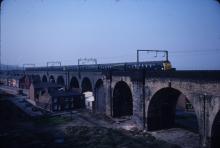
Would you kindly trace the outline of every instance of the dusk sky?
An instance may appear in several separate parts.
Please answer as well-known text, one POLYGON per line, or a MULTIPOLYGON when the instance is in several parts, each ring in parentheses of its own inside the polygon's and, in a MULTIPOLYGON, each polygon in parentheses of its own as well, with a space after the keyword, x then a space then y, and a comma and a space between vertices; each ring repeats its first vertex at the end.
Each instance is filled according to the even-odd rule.
MULTIPOLYGON (((214 0, 122 0, 118 1, 112 0, 4 0, 2 4, 2 43, 2 63, 6 64, 21 65, 27 63, 33 63, 39 66, 45 66, 47 61, 61 61, 63 65, 68 65, 77 64, 77 59, 86 57, 89 58, 97 58, 98 63, 121 62, 136 61, 136 49, 149 49, 168 50, 170 54, 169 58, 174 67, 178 69, 216 69, 220 70, 220 4, 214 0)), ((154 59, 154 55, 148 55, 145 53, 141 58, 142 61, 147 60, 159 60, 163 58, 161 55, 154 59)))

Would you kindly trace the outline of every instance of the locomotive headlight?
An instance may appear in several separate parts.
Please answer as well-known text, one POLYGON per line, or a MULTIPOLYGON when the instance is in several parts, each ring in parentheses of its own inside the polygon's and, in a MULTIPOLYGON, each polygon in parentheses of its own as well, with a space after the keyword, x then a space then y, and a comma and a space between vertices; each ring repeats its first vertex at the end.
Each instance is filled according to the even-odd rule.
POLYGON ((172 66, 170 62, 169 61, 165 61, 164 63, 163 61, 163 65, 164 69, 163 67, 164 70, 168 70, 172 69, 172 66))

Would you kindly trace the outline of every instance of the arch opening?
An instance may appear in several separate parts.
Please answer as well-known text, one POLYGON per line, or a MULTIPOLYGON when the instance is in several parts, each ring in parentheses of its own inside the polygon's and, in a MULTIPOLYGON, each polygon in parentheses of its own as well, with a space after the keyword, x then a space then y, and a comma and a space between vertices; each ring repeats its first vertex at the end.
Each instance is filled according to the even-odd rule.
POLYGON ((84 93, 85 104, 86 108, 90 110, 94 110, 94 97, 93 93, 92 84, 90 80, 88 79, 90 78, 85 77, 82 82, 81 86, 82 90, 83 95, 84 93))
POLYGON ((215 118, 212 126, 211 137, 211 148, 219 148, 220 146, 220 112, 219 110, 215 118))
POLYGON ((32 81, 32 83, 40 83, 41 81, 41 79, 39 75, 32 75, 32 79, 31 77, 32 81))
POLYGON ((84 78, 82 82, 82 86, 80 87, 82 87, 82 91, 83 93, 86 92, 92 92, 92 84, 90 80, 88 79, 90 78, 85 77, 87 78, 84 78))
POLYGON ((96 83, 95 88, 95 97, 94 110, 99 113, 105 113, 106 109, 106 104, 104 90, 103 80, 99 79, 96 83))
POLYGON ((119 81, 121 82, 117 82, 117 84, 115 86, 113 93, 113 117, 114 117, 131 116, 133 113, 133 103, 132 94, 130 89, 128 85, 123 81, 119 81))
POLYGON ((79 83, 76 77, 72 77, 70 83, 69 88, 70 90, 79 89, 79 83))
POLYGON ((42 79, 42 82, 46 83, 47 82, 47 78, 45 74, 42 79))
POLYGON ((64 86, 65 84, 64 78, 62 76, 58 76, 57 80, 57 84, 64 86))
POLYGON ((177 127, 192 131, 198 133, 198 123, 196 115, 192 105, 186 97, 185 95, 184 95, 178 90, 168 87, 170 88, 164 88, 160 90, 155 93, 151 100, 148 108, 147 121, 148 130, 150 131, 166 129, 177 127))
POLYGON ((51 75, 49 78, 49 82, 51 83, 55 83, 55 79, 54 76, 51 75))

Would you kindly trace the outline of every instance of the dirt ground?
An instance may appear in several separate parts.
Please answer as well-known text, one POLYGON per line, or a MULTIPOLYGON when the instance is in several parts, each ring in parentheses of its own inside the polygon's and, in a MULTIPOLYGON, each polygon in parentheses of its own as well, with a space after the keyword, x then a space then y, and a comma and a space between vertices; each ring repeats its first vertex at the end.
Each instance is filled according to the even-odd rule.
POLYGON ((183 148, 199 148, 199 135, 195 133, 191 132, 190 131, 178 128, 173 128, 171 129, 163 130, 152 132, 151 133, 156 139, 163 140, 167 142, 179 145, 183 148))
POLYGON ((190 133, 184 133, 185 131, 175 129, 149 133, 138 130, 133 122, 129 118, 121 119, 112 119, 106 116, 92 113, 87 110, 77 110, 72 113, 73 114, 67 113, 61 116, 47 117, 49 116, 34 119, 30 118, 12 103, 4 98, 11 97, 0 95, 0 148, 30 148, 28 147, 37 148, 47 148, 51 147, 60 148, 69 148, 67 147, 76 148, 176 148, 180 147, 187 148, 197 148, 192 146, 195 142, 186 140, 191 136, 197 137, 189 132, 190 133))
POLYGON ((152 136, 146 133, 137 130, 134 126, 129 120, 124 122, 118 121, 114 121, 106 116, 100 115, 95 115, 91 113, 86 110, 81 110, 75 111, 72 115, 68 114, 61 116, 49 117, 45 117, 34 119, 29 118, 28 116, 21 112, 21 110, 15 106, 3 96, 1 94, 0 99, 0 148, 45 148, 69 148, 67 147, 76 148, 178 148, 178 145, 170 144, 161 140, 158 140, 152 136), (128 131, 127 129, 131 129, 133 131, 128 131))

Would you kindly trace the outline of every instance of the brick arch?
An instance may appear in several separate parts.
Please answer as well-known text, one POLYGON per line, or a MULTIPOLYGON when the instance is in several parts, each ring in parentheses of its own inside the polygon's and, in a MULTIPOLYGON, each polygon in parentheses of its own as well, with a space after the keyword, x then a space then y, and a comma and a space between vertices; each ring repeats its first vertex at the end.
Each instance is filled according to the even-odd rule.
POLYGON ((43 75, 42 78, 42 82, 48 82, 47 76, 45 75, 43 75))
POLYGON ((198 118, 198 111, 195 107, 194 101, 191 101, 194 99, 188 99, 188 98, 181 90, 171 87, 163 87, 156 90, 150 95, 150 99, 147 104, 146 114, 147 116, 147 122, 148 130, 154 130, 167 129, 173 127, 175 123, 175 117, 177 101, 181 95, 185 96, 185 97, 192 105, 194 109, 196 117, 197 125, 199 129, 200 126, 198 118))
POLYGON ((76 88, 80 88, 80 84, 78 79, 76 78, 78 77, 73 76, 70 81, 69 88, 70 89, 76 88))
MULTIPOLYGON (((200 109, 201 103, 201 99, 199 95, 195 93, 194 92, 194 86, 185 87, 181 82, 177 81, 177 83, 173 83, 173 81, 171 86, 169 86, 170 81, 168 80, 170 79, 164 80, 161 82, 153 79, 149 79, 151 80, 145 81, 146 85, 148 88, 148 94, 146 104, 146 115, 148 110, 149 104, 154 94, 160 90, 161 89, 165 88, 170 87, 179 91, 183 94, 192 105, 194 109, 197 119, 197 121, 200 115, 201 109, 201 107, 200 109)), ((200 122, 198 123, 199 129, 202 129, 202 122, 200 122)), ((203 131, 199 131, 200 133, 203 131)))
POLYGON ((32 82, 35 83, 40 83, 41 82, 41 78, 40 75, 32 75, 31 78, 32 82))
POLYGON ((55 77, 52 75, 50 75, 49 78, 49 82, 54 83, 56 83, 55 77))
POLYGON ((57 79, 56 83, 63 86, 65 85, 65 81, 63 76, 58 76, 57 79))
POLYGON ((112 80, 111 86, 112 92, 111 96, 113 96, 113 90, 118 82, 123 81, 128 85, 131 91, 132 95, 134 94, 134 90, 133 89, 134 85, 134 81, 132 81, 130 77, 124 77, 118 76, 120 77, 115 76, 117 77, 113 77, 112 80))
POLYGON ((113 113, 113 117, 129 116, 133 115, 133 100, 131 88, 129 86, 125 81, 118 81, 115 85, 113 92, 112 109, 113 113))
POLYGON ((81 82, 81 86, 82 92, 89 91, 93 92, 93 87, 92 82, 88 77, 84 77, 81 82))

